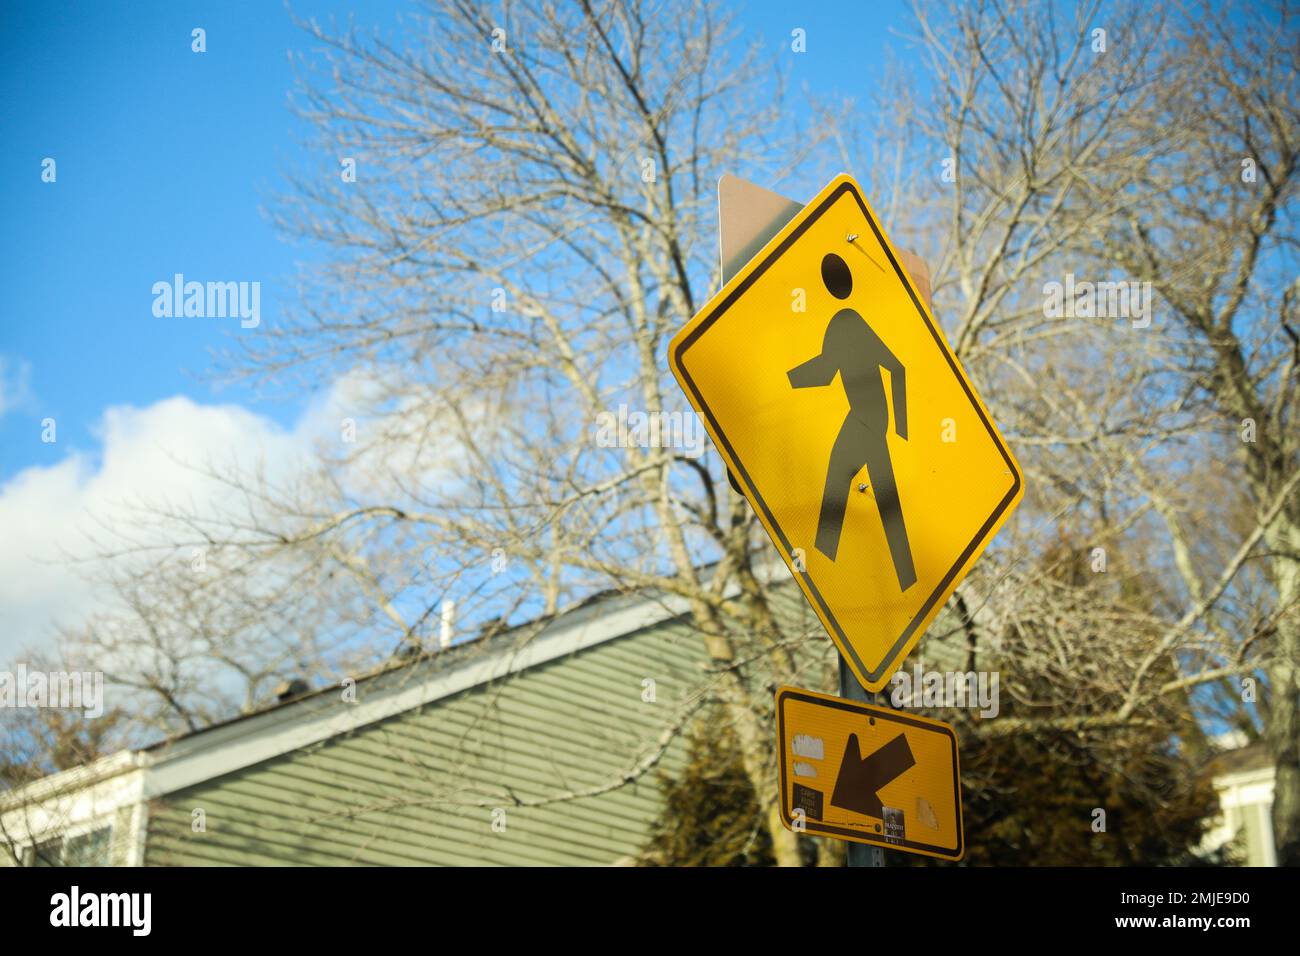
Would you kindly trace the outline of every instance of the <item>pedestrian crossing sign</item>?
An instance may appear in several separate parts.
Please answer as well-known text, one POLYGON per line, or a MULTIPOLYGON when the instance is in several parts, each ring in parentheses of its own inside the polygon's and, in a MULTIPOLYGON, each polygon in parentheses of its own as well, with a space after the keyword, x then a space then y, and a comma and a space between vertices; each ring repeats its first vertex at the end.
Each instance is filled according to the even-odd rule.
POLYGON ((789 220, 674 337, 668 350, 672 371, 813 609, 858 679, 869 692, 883 688, 1016 505, 1024 492, 1019 467, 855 181, 841 174, 789 220))

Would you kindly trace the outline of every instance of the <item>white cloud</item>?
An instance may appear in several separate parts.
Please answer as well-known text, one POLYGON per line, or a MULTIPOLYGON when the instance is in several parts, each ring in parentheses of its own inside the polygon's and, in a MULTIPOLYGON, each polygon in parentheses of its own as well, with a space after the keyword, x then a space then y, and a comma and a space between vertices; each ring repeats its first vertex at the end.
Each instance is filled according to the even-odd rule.
POLYGON ((0 622, 0 668, 24 649, 40 649, 52 639, 56 625, 74 626, 105 600, 74 559, 93 556, 92 533, 104 539, 103 525, 118 531, 129 526, 131 507, 171 505, 201 513, 214 512, 233 496, 230 489, 195 468, 259 467, 273 479, 286 479, 310 466, 317 443, 327 436, 337 440, 342 408, 357 408, 357 384, 343 380, 311 404, 291 430, 237 405, 201 405, 185 397, 172 397, 144 407, 117 406, 106 409, 98 429, 99 455, 73 451, 54 466, 25 468, 0 488, 0 622))
POLYGON ((141 524, 141 515, 169 505, 186 513, 212 517, 242 505, 235 490, 201 471, 259 473, 280 487, 317 469, 321 452, 348 459, 340 481, 345 493, 357 498, 399 503, 412 482, 446 481, 450 469, 464 456, 457 442, 444 433, 431 438, 417 397, 395 400, 373 379, 354 374, 340 379, 313 400, 290 429, 235 404, 203 405, 178 395, 143 407, 115 406, 105 410, 95 434, 99 443, 95 454, 72 450, 55 465, 26 468, 0 488, 0 669, 24 651, 46 648, 60 625, 74 627, 94 611, 109 609, 109 597, 85 575, 97 550, 91 536, 110 544, 107 530, 157 544, 165 540, 141 524), (344 420, 355 423, 355 444, 343 444, 344 420), (387 411, 383 422, 366 414, 376 403, 387 411))

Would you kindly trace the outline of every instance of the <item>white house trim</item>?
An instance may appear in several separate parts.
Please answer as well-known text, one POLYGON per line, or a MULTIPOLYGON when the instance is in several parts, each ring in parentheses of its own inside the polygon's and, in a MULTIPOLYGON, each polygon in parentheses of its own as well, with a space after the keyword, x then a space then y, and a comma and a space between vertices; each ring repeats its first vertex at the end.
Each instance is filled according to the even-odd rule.
POLYGON ((363 727, 487 682, 554 660, 684 614, 689 609, 685 599, 670 597, 661 602, 643 602, 598 618, 568 624, 560 617, 521 649, 508 648, 421 679, 400 668, 373 679, 393 685, 379 690, 358 684, 356 704, 342 703, 341 692, 318 694, 301 702, 181 739, 155 754, 145 778, 145 799, 152 799, 363 727))
POLYGON ((145 862, 145 850, 147 838, 148 812, 148 804, 144 799, 140 799, 133 805, 130 821, 130 833, 126 856, 125 865, 133 867, 144 866, 145 862))
MULTIPOLYGON (((689 602, 683 597, 671 596, 640 600, 628 606, 600 615, 600 603, 556 618, 522 648, 506 648, 423 678, 402 667, 376 677, 372 686, 358 685, 356 704, 343 704, 340 697, 323 692, 296 703, 186 737, 148 755, 153 758, 145 779, 144 798, 153 799, 348 732, 477 686, 682 616, 689 611, 689 602)), ((786 564, 774 558, 756 568, 756 576, 764 582, 790 576, 786 564)), ((740 591, 734 584, 724 595, 730 598, 740 591)))
POLYGON ((1272 806, 1275 782, 1275 768, 1268 766, 1223 774, 1214 778, 1213 782, 1220 804, 1220 816, 1217 824, 1205 834, 1202 845, 1208 849, 1217 849, 1237 836, 1237 829, 1229 824, 1230 810, 1237 819, 1243 821, 1247 815, 1253 816, 1259 828, 1262 858, 1249 862, 1270 867, 1277 865, 1275 840, 1270 810, 1272 806))
MULTIPOLYGON (((0 815, 0 840, 10 844, 20 853, 49 839, 75 837, 105 826, 117 827, 119 809, 132 807, 133 818, 142 807, 145 773, 139 753, 124 752, 28 785, 36 791, 34 795, 19 802, 18 791, 6 795, 0 815), (49 785, 59 777, 64 785, 55 790, 49 785), (66 785, 71 781, 81 780, 80 784, 66 785)), ((127 840, 127 860, 143 858, 143 832, 133 825, 128 833, 115 832, 114 840, 127 840)))

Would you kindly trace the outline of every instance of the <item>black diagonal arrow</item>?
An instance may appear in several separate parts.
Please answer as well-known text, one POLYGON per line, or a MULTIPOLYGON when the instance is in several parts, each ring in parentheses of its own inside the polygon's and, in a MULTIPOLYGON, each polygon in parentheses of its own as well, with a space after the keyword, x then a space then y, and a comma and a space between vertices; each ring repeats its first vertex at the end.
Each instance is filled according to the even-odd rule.
POLYGON ((872 817, 883 818, 883 804, 877 792, 917 763, 904 734, 900 734, 866 758, 862 758, 857 735, 851 733, 838 774, 830 802, 833 806, 872 817))

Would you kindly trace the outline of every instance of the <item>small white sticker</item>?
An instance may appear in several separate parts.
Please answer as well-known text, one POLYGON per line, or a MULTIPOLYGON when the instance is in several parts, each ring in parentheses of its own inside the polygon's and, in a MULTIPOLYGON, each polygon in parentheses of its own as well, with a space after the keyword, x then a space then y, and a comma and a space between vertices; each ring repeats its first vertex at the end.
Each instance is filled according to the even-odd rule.
POLYGON ((939 827, 937 816, 931 804, 923 796, 918 796, 916 802, 917 817, 929 828, 937 831, 939 827))
POLYGON ((824 744, 822 739, 806 735, 795 735, 793 739, 793 751, 794 755, 811 759, 824 759, 824 744))
POLYGON ((793 768, 795 777, 806 777, 813 778, 817 777, 817 772, 815 767, 806 763, 796 762, 793 768))

